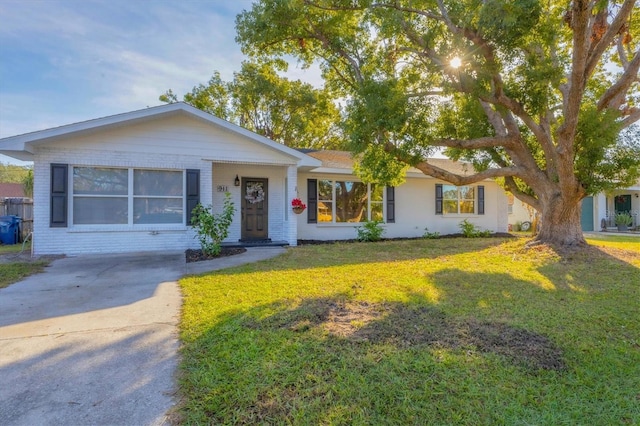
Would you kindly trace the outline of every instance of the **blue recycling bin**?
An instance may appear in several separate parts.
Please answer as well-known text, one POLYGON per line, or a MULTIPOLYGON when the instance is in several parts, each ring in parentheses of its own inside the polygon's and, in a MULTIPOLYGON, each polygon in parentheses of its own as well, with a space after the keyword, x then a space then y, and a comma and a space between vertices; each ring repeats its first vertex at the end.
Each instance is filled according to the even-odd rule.
POLYGON ((10 245, 18 243, 20 239, 20 226, 21 218, 17 216, 0 216, 0 241, 6 245, 10 245))

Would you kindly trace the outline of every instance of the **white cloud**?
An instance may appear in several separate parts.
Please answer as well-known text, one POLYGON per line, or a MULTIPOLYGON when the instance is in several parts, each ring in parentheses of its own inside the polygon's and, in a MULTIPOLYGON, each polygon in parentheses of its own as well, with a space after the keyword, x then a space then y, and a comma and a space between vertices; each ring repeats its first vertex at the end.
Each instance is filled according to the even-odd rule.
MULTIPOLYGON (((245 59, 235 41, 235 14, 251 7, 251 0, 181 1, 156 0, 152 1, 112 0, 94 1, 56 0, 3 0, 0 5, 0 55, 25 55, 7 58, 30 60, 37 57, 37 65, 25 67, 26 71, 15 80, 0 79, 0 138, 143 108, 160 104, 158 97, 170 88, 180 96, 199 83, 206 84, 215 69, 229 81, 245 59)), ((319 69, 302 70, 293 62, 286 76, 320 85, 319 69)), ((13 66, 10 60, 6 67, 13 66)))
MULTIPOLYGON (((44 101, 41 89, 24 84, 28 87, 17 94, 10 82, 0 83, 0 137, 41 128, 43 124, 50 125, 61 115, 63 120, 52 124, 57 125, 69 123, 75 115, 87 119, 159 104, 158 96, 171 87, 178 95, 189 91, 193 86, 207 81, 214 70, 219 70, 225 78, 231 78, 233 71, 238 69, 243 57, 235 42, 234 13, 230 13, 228 3, 221 8, 211 7, 212 2, 135 2, 113 1, 108 2, 32 1, 10 1, 0 4, 0 42, 34 55, 46 57, 47 66, 37 71, 37 80, 50 82, 44 101), (46 113, 50 107, 55 113, 46 113), (34 103, 42 104, 33 108, 34 103)), ((244 3, 238 3, 239 12, 244 3)))

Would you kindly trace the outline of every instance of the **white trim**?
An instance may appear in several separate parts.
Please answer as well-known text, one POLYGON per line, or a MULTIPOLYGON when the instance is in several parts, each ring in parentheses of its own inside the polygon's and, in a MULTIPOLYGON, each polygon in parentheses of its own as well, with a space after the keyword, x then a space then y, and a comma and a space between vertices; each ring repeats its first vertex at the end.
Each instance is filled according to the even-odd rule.
POLYGON ((202 161, 213 162, 211 163, 230 164, 244 165, 251 164, 249 165, 272 166, 294 166, 297 164, 294 162, 277 162, 273 161, 269 162, 265 162, 248 160, 226 159, 219 158, 215 159, 207 158, 202 158, 202 161))
POLYGON ((69 165, 68 177, 68 198, 67 202, 68 222, 67 229, 71 232, 84 232, 88 230, 99 232, 105 231, 138 230, 148 231, 173 230, 186 230, 188 226, 186 212, 187 197, 186 178, 186 169, 176 169, 158 168, 103 166, 69 165), (74 189, 75 168, 97 168, 127 171, 127 194, 115 195, 85 194, 75 194, 74 189), (85 224, 75 223, 74 214, 74 206, 77 198, 127 198, 127 223, 89 223, 85 224), (182 183, 182 196, 148 196, 136 195, 134 191, 134 176, 136 170, 163 171, 181 173, 182 183), (182 200, 182 222, 152 223, 134 223, 135 211, 135 200, 140 198, 153 199, 171 199, 182 200))
POLYGON ((168 115, 185 114, 197 118, 226 130, 243 136, 289 157, 300 166, 316 167, 321 166, 321 161, 229 122, 202 111, 183 102, 173 103, 86 121, 0 139, 0 153, 17 158, 30 158, 34 151, 33 147, 73 135, 91 133, 111 128, 120 127, 138 122, 153 120, 168 115))

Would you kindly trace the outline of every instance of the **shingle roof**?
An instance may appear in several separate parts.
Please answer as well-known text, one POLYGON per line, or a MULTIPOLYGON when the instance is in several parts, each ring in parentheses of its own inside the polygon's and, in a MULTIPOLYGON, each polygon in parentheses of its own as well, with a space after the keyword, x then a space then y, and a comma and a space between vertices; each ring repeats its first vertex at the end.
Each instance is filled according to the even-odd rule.
MULTIPOLYGON (((324 150, 322 151, 317 151, 305 152, 310 156, 322 161, 322 166, 326 168, 353 170, 354 160, 352 154, 346 151, 328 150, 324 150)), ((458 162, 447 159, 439 158, 429 158, 428 162, 438 167, 450 172, 462 175, 473 172, 473 166, 469 163, 458 162)), ((421 173, 420 171, 412 167, 409 171, 414 172, 421 173)))
POLYGON ((19 183, 0 183, 0 198, 24 198, 25 196, 23 185, 19 183))

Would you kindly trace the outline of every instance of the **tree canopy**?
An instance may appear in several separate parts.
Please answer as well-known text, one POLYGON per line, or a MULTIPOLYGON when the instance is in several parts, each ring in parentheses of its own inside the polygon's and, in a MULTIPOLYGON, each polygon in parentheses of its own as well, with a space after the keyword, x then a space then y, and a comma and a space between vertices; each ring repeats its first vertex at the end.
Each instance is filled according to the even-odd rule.
MULTIPOLYGON (((502 0, 261 0, 237 17, 238 40, 246 53, 257 58, 295 58, 306 66, 319 61, 327 87, 346 100, 345 126, 353 152, 364 154, 363 165, 400 171, 399 164, 411 165, 432 176, 461 186, 495 177, 518 198, 536 208, 543 216, 538 240, 566 246, 584 245, 580 224, 580 201, 587 195, 633 183, 640 174, 640 151, 635 143, 621 143, 620 132, 639 120, 640 12, 634 0, 576 0, 570 1, 502 0), (476 172, 461 177, 428 163, 428 157, 439 147, 451 158, 472 161, 476 172)), ((390 180, 390 173, 373 173, 390 180)))
POLYGON ((32 170, 32 166, 20 166, 12 164, 6 163, 8 164, 0 163, 0 182, 7 183, 23 183, 28 176, 32 170))
MULTIPOLYGON (((184 101, 195 107, 246 128, 271 139, 291 147, 325 149, 336 148, 342 143, 337 125, 339 121, 339 112, 327 90, 315 88, 310 84, 280 76, 277 71, 286 71, 287 66, 286 62, 279 60, 259 62, 244 62, 239 72, 235 73, 232 81, 225 82, 216 70, 207 85, 201 84, 193 88, 191 92, 184 95, 184 101)), ((162 102, 178 102, 177 97, 171 89, 159 97, 162 102)))

